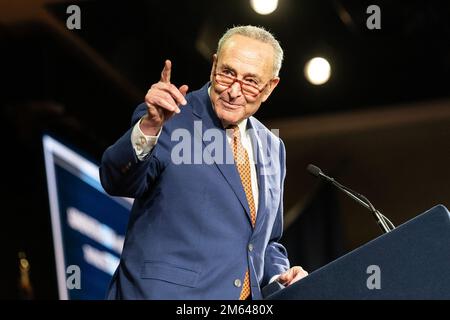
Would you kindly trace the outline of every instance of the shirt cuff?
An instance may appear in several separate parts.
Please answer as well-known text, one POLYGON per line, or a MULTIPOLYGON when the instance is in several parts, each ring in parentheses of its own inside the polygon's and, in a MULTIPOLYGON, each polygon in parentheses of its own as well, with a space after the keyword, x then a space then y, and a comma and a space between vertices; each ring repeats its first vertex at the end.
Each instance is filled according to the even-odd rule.
POLYGON ((269 280, 269 284, 275 281, 279 278, 280 274, 274 276, 269 280))
POLYGON ((131 142, 136 155, 138 159, 142 161, 151 151, 156 144, 161 133, 162 129, 161 128, 156 136, 145 135, 140 128, 140 124, 142 120, 142 118, 134 125, 131 135, 131 142))

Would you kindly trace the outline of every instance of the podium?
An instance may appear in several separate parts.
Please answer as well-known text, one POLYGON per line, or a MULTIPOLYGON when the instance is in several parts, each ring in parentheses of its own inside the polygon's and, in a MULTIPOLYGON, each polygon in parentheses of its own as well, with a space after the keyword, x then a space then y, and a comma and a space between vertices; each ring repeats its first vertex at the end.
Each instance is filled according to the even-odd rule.
POLYGON ((266 299, 298 300, 303 299, 309 300, 316 299, 450 299, 450 212, 442 205, 438 205, 401 225, 392 231, 373 240, 313 272, 306 277, 290 286, 269 295, 266 299))

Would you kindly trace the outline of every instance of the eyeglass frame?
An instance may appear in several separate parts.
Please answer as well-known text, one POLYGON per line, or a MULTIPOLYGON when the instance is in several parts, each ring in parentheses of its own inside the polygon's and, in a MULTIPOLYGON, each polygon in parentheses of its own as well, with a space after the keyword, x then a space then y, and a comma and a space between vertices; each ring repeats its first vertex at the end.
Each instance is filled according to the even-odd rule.
MULTIPOLYGON (((234 83, 238 82, 241 90, 244 95, 249 96, 253 98, 257 98, 266 88, 273 79, 274 78, 270 79, 260 90, 257 86, 247 83, 243 82, 246 80, 241 80, 236 77, 232 76, 226 75, 220 72, 213 72, 214 80, 218 83, 217 78, 216 80, 217 75, 223 76, 224 77, 234 81, 229 85, 228 85, 227 89, 231 87, 234 83), (259 93, 255 95, 250 94, 246 94, 242 88, 243 83, 244 85, 250 86, 259 91, 259 93)), ((217 65, 215 65, 214 68, 216 70, 217 65)), ((224 85, 220 84, 219 85, 223 86, 224 85)))

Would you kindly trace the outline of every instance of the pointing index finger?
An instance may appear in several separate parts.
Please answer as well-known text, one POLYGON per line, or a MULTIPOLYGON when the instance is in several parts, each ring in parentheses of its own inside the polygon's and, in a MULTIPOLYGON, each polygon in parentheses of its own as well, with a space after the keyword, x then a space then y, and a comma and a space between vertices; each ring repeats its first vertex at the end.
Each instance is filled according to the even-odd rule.
POLYGON ((164 67, 161 73, 161 82, 168 83, 170 83, 171 71, 171 61, 166 59, 164 67))

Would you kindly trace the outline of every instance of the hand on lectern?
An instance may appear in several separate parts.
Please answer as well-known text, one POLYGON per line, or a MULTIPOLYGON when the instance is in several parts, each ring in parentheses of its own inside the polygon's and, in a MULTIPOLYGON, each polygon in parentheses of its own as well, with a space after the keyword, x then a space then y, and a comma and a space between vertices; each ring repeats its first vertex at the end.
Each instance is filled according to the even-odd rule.
POLYGON ((279 282, 285 286, 288 286, 307 276, 308 272, 303 269, 303 268, 299 266, 295 266, 280 275, 277 280, 279 282))

